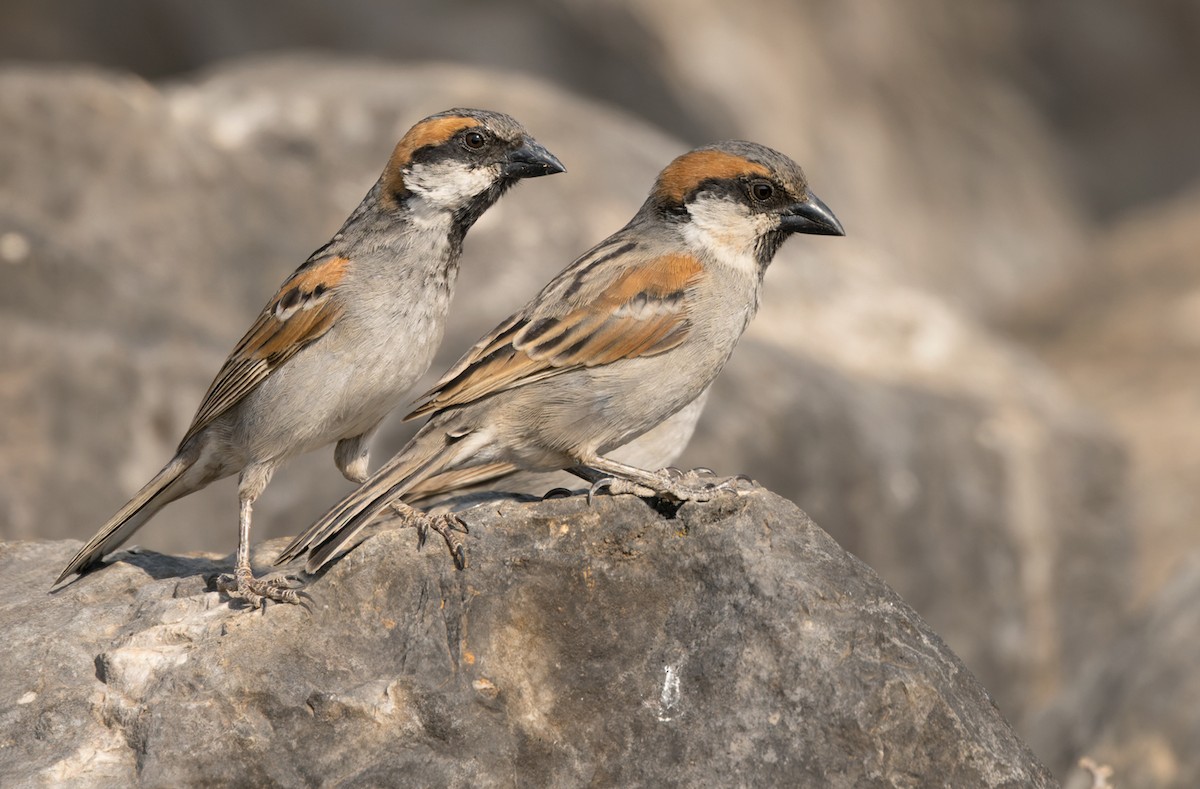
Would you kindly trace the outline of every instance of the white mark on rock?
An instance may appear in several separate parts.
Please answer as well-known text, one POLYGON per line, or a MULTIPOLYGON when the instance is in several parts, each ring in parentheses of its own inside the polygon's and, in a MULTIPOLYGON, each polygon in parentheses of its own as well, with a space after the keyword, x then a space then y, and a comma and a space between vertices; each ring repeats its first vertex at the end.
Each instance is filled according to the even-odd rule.
POLYGON ((663 722, 672 720, 680 713, 677 709, 681 699, 679 671, 678 666, 666 665, 664 669, 664 679, 659 701, 658 721, 663 722))
POLYGON ((38 694, 33 691, 28 691, 17 700, 17 705, 25 705, 31 703, 36 699, 38 694))

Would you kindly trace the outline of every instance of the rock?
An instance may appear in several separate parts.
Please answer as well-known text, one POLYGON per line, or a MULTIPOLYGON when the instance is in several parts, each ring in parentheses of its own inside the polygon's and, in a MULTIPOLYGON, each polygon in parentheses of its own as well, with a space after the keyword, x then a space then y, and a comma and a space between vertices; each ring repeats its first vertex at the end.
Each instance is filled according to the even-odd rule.
POLYGON ((1195 553, 1122 635, 1081 665, 1073 682, 1031 728, 1045 749, 1040 751, 1057 774, 1065 775, 1082 756, 1113 768, 1113 786, 1183 789, 1200 785, 1200 757, 1195 744, 1200 741, 1200 720, 1191 701, 1200 695, 1200 674, 1196 670, 1196 657, 1200 644, 1200 610, 1195 603, 1200 593, 1200 554, 1195 553))
POLYGON ((1200 189, 1131 215, 1097 237, 1087 256, 1092 275, 1066 297, 1047 302, 1042 320, 1025 330, 1025 338, 1061 373, 1068 384, 1109 420, 1129 450, 1131 503, 1139 548, 1137 590, 1139 599, 1146 600, 1170 578, 1186 556, 1200 549, 1200 535, 1195 526, 1200 506, 1200 403, 1194 395, 1200 383, 1197 353, 1200 349, 1200 270, 1196 265, 1196 250, 1200 244, 1200 189))
MULTIPOLYGON (((1135 211, 1192 187, 1200 176, 1200 153, 1194 143, 1200 124, 1200 96, 1191 77, 1200 70, 1200 8, 1193 2, 1135 3, 1124 0, 1067 0, 1054 3, 1024 3, 1013 17, 1015 45, 1009 52, 1009 70, 1025 93, 1034 100, 1058 137, 1069 142, 1069 155, 1064 158, 1088 208, 1107 222, 1127 211, 1135 211)), ((1091 266, 1077 268, 1086 283, 1091 266)))
MULTIPOLYGON (((530 504, 504 503, 470 512, 469 567, 458 573, 441 551, 415 552, 412 531, 385 531, 363 543, 310 585, 316 609, 274 605, 261 614, 234 610, 206 589, 205 577, 230 566, 230 558, 171 557, 149 552, 119 554, 114 563, 49 596, 45 583, 78 546, 73 542, 8 543, 0 547, 0 572, 8 581, 0 619, 8 649, 0 690, 0 776, 5 784, 140 785, 284 784, 496 786, 535 785, 1054 786, 1054 781, 1004 721, 979 683, 909 606, 790 503, 761 490, 663 514, 632 497, 600 497, 591 508, 581 497, 530 504)), ((276 541, 257 553, 265 563, 282 545, 276 541)))

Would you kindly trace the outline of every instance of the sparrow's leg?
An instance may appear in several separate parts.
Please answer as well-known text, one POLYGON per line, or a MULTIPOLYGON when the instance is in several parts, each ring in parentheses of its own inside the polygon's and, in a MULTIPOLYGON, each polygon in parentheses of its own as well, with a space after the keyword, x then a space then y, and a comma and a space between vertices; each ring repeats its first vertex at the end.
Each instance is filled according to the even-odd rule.
POLYGON ((643 497, 653 496, 681 501, 707 501, 721 491, 737 491, 740 478, 719 479, 696 471, 683 472, 673 468, 652 472, 630 466, 597 455, 583 459, 582 464, 567 470, 593 484, 588 493, 589 503, 596 492, 606 489, 615 494, 627 493, 643 497))
POLYGON ((239 477, 239 540, 233 576, 223 574, 218 580, 218 589, 233 598, 245 600, 253 607, 265 606, 265 600, 299 604, 309 597, 306 593, 292 588, 285 578, 277 576, 257 578, 253 575, 250 563, 250 534, 253 503, 266 487, 274 471, 274 464, 264 463, 248 466, 239 477))
POLYGON ((402 521, 402 526, 411 526, 417 529, 419 551, 424 544, 429 530, 436 532, 443 538, 458 570, 465 570, 466 562, 464 544, 454 532, 469 533, 466 523, 454 513, 429 514, 397 500, 390 505, 395 513, 402 521))
MULTIPOLYGON (((417 530, 418 550, 425 544, 429 530, 433 530, 443 538, 458 570, 464 569, 466 563, 464 545, 454 532, 469 533, 466 524, 455 515, 448 513, 435 515, 427 514, 400 501, 395 501, 389 505, 401 522, 401 527, 412 527, 417 530)), ((369 452, 368 445, 371 432, 362 435, 340 440, 335 447, 335 462, 343 475, 351 481, 361 485, 368 479, 369 452)))

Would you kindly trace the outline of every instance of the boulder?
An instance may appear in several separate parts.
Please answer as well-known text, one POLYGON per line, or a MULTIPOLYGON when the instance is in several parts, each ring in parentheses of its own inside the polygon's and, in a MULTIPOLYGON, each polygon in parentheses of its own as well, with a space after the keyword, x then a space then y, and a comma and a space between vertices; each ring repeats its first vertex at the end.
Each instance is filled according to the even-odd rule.
POLYGON ((1025 329, 1026 338, 1077 392, 1108 420, 1129 451, 1131 505, 1138 547, 1137 598, 1145 601, 1169 579, 1188 555, 1200 549, 1200 534, 1195 525, 1200 506, 1200 402, 1194 394, 1200 386, 1197 354, 1200 349, 1200 269, 1196 264, 1196 249, 1200 247, 1200 190, 1195 190, 1131 214, 1098 236, 1087 256, 1091 270, 1089 278, 1065 297, 1047 303, 1041 320, 1025 329))
MULTIPOLYGON (((1136 211, 1192 187, 1200 176, 1200 151, 1195 143, 1200 123, 1200 92, 1195 91, 1193 75, 1200 71, 1200 6, 1190 2, 1138 3, 1125 0, 1066 0, 1054 3, 1027 3, 1012 9, 1007 69, 1023 93, 1034 101, 1056 137, 1067 142, 1068 154, 1063 159, 1088 211, 1104 220, 1101 226, 1128 211, 1136 211)), ((1085 286, 1091 271, 1089 258, 1074 268, 1081 276, 1078 284, 1085 286)))
POLYGON ((1200 554, 1194 553, 1120 637, 1080 665, 1074 680, 1030 728, 1042 747, 1039 751, 1058 775, 1071 775, 1071 769, 1083 757, 1112 768, 1113 786, 1183 789, 1200 785, 1200 720, 1191 701, 1200 695, 1200 673, 1196 669, 1196 657, 1200 644, 1200 610, 1195 603, 1200 595, 1200 554))
MULTIPOLYGON (((78 546, 74 541, 7 543, 0 547, 0 573, 8 580, 1 618, 8 656, 0 680, 0 780, 7 785, 430 785, 447 786, 708 785, 1049 787, 1054 781, 1000 715, 983 688, 933 631, 868 567, 845 551, 792 504, 761 489, 671 511, 626 496, 501 503, 469 511, 468 569, 457 572, 443 551, 416 552, 411 530, 384 531, 360 544, 309 585, 313 609, 274 605, 261 612, 233 609, 208 588, 206 577, 230 566, 230 558, 123 552, 108 566, 48 595, 45 582, 78 546)), ((261 545, 255 559, 264 565, 282 545, 261 545)))

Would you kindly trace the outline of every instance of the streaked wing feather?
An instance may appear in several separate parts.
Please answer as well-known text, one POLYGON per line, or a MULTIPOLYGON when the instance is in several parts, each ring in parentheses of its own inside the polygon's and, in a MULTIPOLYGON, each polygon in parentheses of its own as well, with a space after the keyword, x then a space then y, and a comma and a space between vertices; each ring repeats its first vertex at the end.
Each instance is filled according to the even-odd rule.
POLYGON ((283 285, 238 344, 211 384, 183 440, 191 438, 239 402, 264 380, 301 350, 327 333, 345 310, 337 295, 336 286, 344 276, 348 260, 339 256, 308 263, 295 272, 283 285))
POLYGON ((413 418, 443 409, 472 402, 487 396, 576 369, 661 353, 682 343, 690 327, 684 294, 704 272, 700 263, 690 256, 677 254, 637 260, 624 267, 593 267, 586 255, 555 279, 533 302, 475 345, 434 387, 407 418, 413 418))

